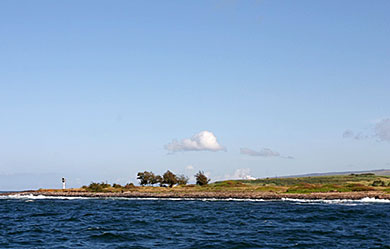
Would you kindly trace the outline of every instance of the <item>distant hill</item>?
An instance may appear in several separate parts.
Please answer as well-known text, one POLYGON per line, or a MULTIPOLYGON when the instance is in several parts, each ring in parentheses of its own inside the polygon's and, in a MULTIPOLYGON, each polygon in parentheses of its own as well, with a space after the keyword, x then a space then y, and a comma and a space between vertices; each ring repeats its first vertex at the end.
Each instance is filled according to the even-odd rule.
POLYGON ((369 173, 373 173, 376 175, 381 175, 385 176, 390 175, 390 169, 377 169, 379 170, 374 170, 356 171, 351 171, 335 172, 317 173, 311 173, 307 174, 297 175, 284 176, 285 178, 292 177, 307 177, 322 176, 341 175, 358 174, 369 173))

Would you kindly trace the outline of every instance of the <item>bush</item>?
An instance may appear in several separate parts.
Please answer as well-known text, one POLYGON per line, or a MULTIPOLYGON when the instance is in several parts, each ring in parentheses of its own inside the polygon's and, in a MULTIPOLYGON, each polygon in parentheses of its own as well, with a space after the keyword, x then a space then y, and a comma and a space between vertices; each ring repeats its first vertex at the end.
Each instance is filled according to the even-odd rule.
POLYGON ((214 186, 217 187, 243 187, 247 186, 247 185, 239 181, 232 180, 228 180, 226 181, 218 182, 214 183, 214 186))
POLYGON ((372 186, 386 186, 385 182, 381 180, 375 180, 372 184, 372 186))
POLYGON ((125 185, 124 188, 129 189, 131 188, 135 188, 135 185, 133 183, 129 183, 125 185))
POLYGON ((333 184, 315 184, 301 183, 294 186, 288 188, 287 193, 312 193, 331 192, 346 192, 349 190, 348 189, 342 186, 333 184))
POLYGON ((348 184, 347 186, 349 190, 354 191, 354 192, 357 191, 370 191, 375 190, 371 187, 360 184, 348 184))
POLYGON ((205 175, 203 171, 199 171, 195 176, 196 180, 196 184, 202 186, 207 185, 209 183, 210 179, 208 179, 206 175, 205 175))
POLYGON ((179 175, 178 177, 177 175, 177 184, 180 185, 187 185, 187 184, 189 180, 189 178, 183 175, 179 175))
POLYGON ((112 187, 117 188, 121 188, 123 187, 119 184, 114 183, 112 186, 112 187))
POLYGON ((101 183, 97 183, 93 182, 87 187, 87 191, 88 190, 92 192, 104 192, 105 189, 111 187, 111 185, 103 182, 101 183))

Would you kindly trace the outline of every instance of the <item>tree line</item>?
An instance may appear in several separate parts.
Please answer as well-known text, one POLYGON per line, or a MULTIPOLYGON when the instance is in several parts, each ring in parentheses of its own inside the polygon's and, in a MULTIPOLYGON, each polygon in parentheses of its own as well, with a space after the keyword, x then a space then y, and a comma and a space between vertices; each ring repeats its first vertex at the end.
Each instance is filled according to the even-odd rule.
MULTIPOLYGON (((157 184, 161 187, 165 187, 167 186, 172 187, 175 185, 187 185, 189 180, 189 178, 183 175, 176 175, 172 172, 168 170, 162 175, 162 176, 154 174, 153 172, 149 171, 140 172, 137 174, 137 178, 139 181, 141 186, 149 185, 153 186, 157 184)), ((195 173, 196 184, 201 186, 206 185, 209 183, 210 179, 205 175, 203 171, 199 171, 196 175, 195 173)))

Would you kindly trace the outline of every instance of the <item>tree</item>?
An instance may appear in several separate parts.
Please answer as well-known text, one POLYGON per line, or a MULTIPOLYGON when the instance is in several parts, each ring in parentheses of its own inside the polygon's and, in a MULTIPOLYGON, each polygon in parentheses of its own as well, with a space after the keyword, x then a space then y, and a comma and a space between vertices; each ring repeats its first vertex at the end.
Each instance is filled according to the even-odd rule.
POLYGON ((168 171, 163 174, 163 183, 167 184, 169 187, 173 187, 173 185, 177 184, 177 178, 175 174, 168 170, 168 171))
POLYGON ((158 183, 160 187, 163 187, 164 186, 164 182, 162 177, 160 175, 156 175, 156 183, 158 183))
POLYGON ((209 183, 210 179, 208 179, 206 175, 205 175, 203 171, 199 171, 195 176, 196 180, 196 184, 201 186, 206 185, 209 183))
POLYGON ((152 186, 157 183, 158 183, 158 179, 156 175, 152 172, 150 172, 150 175, 148 180, 148 184, 151 184, 152 186))
POLYGON ((179 175, 178 177, 177 175, 177 184, 180 185, 187 185, 187 184, 189 180, 189 178, 183 175, 179 175))
POLYGON ((140 182, 140 185, 143 186, 148 184, 150 174, 149 176, 149 172, 145 171, 144 172, 140 172, 137 174, 137 178, 140 182))

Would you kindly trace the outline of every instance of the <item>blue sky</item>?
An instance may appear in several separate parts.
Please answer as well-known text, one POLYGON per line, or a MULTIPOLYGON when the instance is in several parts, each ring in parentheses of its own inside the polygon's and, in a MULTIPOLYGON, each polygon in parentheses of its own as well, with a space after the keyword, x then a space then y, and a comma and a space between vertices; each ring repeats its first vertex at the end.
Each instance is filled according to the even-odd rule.
POLYGON ((390 1, 384 1, 117 1, 0 1, 0 180, 0 189, 18 189, 38 187, 60 187, 60 176, 66 176, 71 186, 79 186, 94 181, 134 182, 137 171, 146 170, 163 173, 166 169, 192 176, 197 170, 205 170, 213 180, 250 176, 261 177, 317 172, 390 168, 390 103, 389 99, 390 83, 390 1), (208 130, 216 138, 216 149, 192 136, 208 130), (172 151, 168 145, 176 139, 176 149, 172 151))

